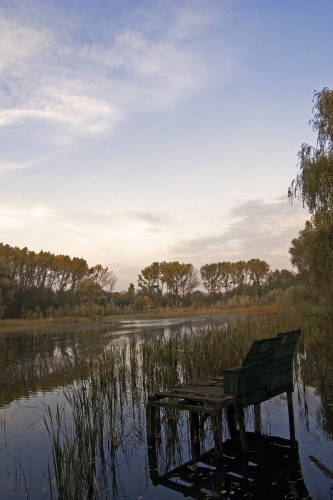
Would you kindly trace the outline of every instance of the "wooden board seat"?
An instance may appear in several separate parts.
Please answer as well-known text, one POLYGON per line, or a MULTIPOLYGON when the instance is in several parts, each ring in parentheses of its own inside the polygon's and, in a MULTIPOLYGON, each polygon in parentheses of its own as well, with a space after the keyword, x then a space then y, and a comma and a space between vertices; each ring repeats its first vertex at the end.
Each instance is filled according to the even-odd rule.
POLYGON ((243 414, 243 408, 254 404, 255 422, 255 432, 260 433, 261 427, 260 403, 282 393, 287 392, 291 440, 295 440, 295 432, 293 420, 292 394, 293 388, 293 357, 301 331, 296 330, 288 332, 280 333, 276 337, 255 341, 239 367, 234 367, 223 370, 223 375, 215 378, 169 388, 165 391, 157 392, 148 398, 147 407, 147 439, 152 439, 154 433, 152 427, 155 420, 154 407, 168 407, 186 410, 191 412, 213 414, 220 422, 222 409, 227 409, 230 434, 233 434, 232 424, 234 409, 241 439, 243 451, 247 451, 246 437, 243 414))

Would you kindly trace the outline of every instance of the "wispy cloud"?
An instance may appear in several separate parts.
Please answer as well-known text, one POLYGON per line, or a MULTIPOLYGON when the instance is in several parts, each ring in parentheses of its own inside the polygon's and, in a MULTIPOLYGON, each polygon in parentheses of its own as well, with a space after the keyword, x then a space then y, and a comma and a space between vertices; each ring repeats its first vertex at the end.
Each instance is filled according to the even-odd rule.
POLYGON ((202 29, 203 36, 213 21, 211 16, 200 16, 194 8, 175 9, 171 20, 167 15, 156 17, 156 12, 145 11, 146 21, 136 26, 134 16, 121 27, 109 26, 100 19, 102 32, 99 38, 78 36, 78 30, 89 30, 88 20, 62 20, 61 8, 53 5, 54 23, 50 23, 48 7, 41 2, 29 0, 26 7, 1 13, 0 22, 0 56, 1 99, 4 104, 0 117, 0 126, 40 121, 58 126, 58 133, 77 135, 100 133, 112 128, 117 122, 132 113, 163 109, 173 105, 175 101, 201 88, 207 77, 208 72, 203 51, 193 39, 193 30, 202 29), (32 11, 37 11, 35 19, 32 11))
POLYGON ((35 163, 33 162, 0 162, 0 176, 4 174, 8 171, 22 169, 30 167, 35 163))
POLYGON ((114 233, 120 236, 125 233, 130 233, 134 231, 141 234, 150 233, 157 233, 162 231, 170 225, 172 220, 169 214, 163 213, 155 213, 140 211, 122 211, 106 213, 107 212, 60 212, 40 203, 27 208, 7 207, 0 207, 0 230, 12 231, 16 231, 17 227, 31 227, 37 223, 41 229, 44 225, 52 228, 61 227, 67 230, 81 233, 88 238, 105 238, 105 235, 114 233))
POLYGON ((204 258, 207 261, 249 259, 253 257, 262 258, 279 267, 279 263, 288 262, 288 249, 292 240, 304 226, 304 221, 308 216, 308 212, 304 210, 301 204, 289 205, 285 197, 269 204, 261 200, 250 200, 237 205, 226 214, 226 218, 231 221, 224 233, 204 236, 187 240, 182 240, 171 249, 171 253, 187 260, 204 258))

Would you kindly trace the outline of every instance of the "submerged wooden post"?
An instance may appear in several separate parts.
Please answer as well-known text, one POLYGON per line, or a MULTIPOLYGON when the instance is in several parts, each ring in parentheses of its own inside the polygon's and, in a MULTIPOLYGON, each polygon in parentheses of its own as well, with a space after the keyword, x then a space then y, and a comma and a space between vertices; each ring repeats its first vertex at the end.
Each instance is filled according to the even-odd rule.
POLYGON ((152 444, 148 446, 148 469, 150 478, 151 478, 154 485, 158 485, 158 482, 159 474, 157 456, 156 452, 156 448, 154 443, 152 443, 152 444))
POLYGON ((254 406, 254 432, 257 436, 261 435, 261 408, 260 403, 255 403, 254 406))
POLYGON ((221 458, 223 450, 222 437, 222 416, 220 410, 217 414, 213 415, 213 419, 214 441, 214 451, 216 458, 221 458))
POLYGON ((244 420, 244 416, 243 407, 239 405, 238 404, 237 413, 237 418, 240 438, 242 450, 244 453, 248 453, 248 445, 245 427, 244 420))
POLYGON ((290 440, 293 444, 294 443, 296 442, 295 429, 294 418, 293 405, 292 396, 292 392, 287 392, 288 412, 289 422, 290 436, 290 440))
POLYGON ((190 423, 190 427, 191 449, 192 457, 195 463, 198 461, 200 456, 200 450, 199 427, 199 416, 198 412, 192 411, 189 412, 190 423))
POLYGON ((233 405, 226 407, 226 414, 229 432, 230 434, 230 438, 233 439, 235 438, 236 434, 236 430, 234 416, 234 407, 233 405))
POLYGON ((147 441, 152 443, 155 439, 155 431, 156 411, 156 407, 153 405, 149 404, 149 400, 151 401, 154 399, 149 397, 148 399, 148 403, 146 406, 146 421, 147 437, 147 441))

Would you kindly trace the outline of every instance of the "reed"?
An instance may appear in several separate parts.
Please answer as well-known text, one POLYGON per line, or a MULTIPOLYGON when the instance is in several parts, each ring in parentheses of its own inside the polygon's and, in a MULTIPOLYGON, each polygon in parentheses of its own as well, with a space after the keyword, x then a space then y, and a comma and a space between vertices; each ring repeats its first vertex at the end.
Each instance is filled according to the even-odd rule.
MULTIPOLYGON (((51 442, 52 452, 48 473, 51 498, 67 499, 78 498, 90 499, 103 497, 116 498, 121 489, 121 479, 119 475, 119 464, 129 464, 132 456, 140 446, 145 446, 145 428, 144 405, 149 394, 183 382, 190 382, 203 378, 211 378, 221 375, 224 368, 239 365, 254 340, 275 336, 279 332, 302 328, 302 339, 297 356, 297 365, 302 377, 324 376, 327 365, 313 358, 312 368, 308 368, 305 352, 318 345, 325 346, 332 331, 330 317, 306 316, 299 314, 277 314, 260 318, 246 317, 237 324, 194 331, 184 328, 175 333, 114 342, 102 348, 77 353, 78 361, 68 369, 73 370, 74 381, 64 389, 67 404, 53 412, 46 407, 44 422, 51 442), (311 371, 315 365, 318 371, 313 375, 311 371)), ((172 441, 171 454, 165 458, 170 464, 173 456, 182 453, 175 432, 179 415, 171 415, 165 412, 164 419, 170 419, 167 440, 172 441)), ((303 414, 306 420, 306 406, 303 414)))

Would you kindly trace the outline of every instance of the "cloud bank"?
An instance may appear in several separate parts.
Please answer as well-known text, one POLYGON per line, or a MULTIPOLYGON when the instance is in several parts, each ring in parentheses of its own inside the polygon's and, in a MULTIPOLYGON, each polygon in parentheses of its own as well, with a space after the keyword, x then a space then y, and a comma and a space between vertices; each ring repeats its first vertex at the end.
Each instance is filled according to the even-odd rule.
POLYGON ((304 222, 309 216, 308 212, 299 204, 289 205, 286 195, 269 204, 260 199, 256 199, 245 201, 235 206, 225 215, 225 219, 229 221, 227 229, 219 234, 204 236, 187 240, 182 240, 169 251, 183 259, 210 262, 256 258, 261 258, 267 261, 273 267, 290 267, 288 251, 291 241, 304 226, 304 222))

